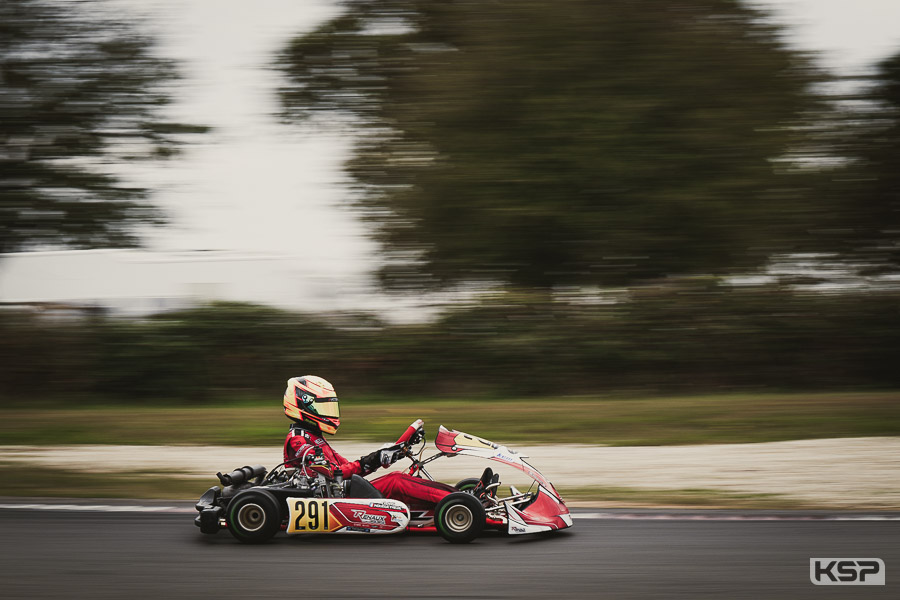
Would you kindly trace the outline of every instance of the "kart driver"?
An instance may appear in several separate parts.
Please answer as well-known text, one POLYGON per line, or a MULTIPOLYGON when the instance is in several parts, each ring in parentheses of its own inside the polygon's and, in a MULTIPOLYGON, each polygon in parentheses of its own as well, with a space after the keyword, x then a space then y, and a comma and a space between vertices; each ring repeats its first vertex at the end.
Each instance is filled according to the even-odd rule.
MULTIPOLYGON (((299 466, 309 454, 315 455, 318 448, 335 472, 340 471, 345 479, 355 474, 365 477, 381 467, 389 467, 401 457, 401 446, 397 445, 375 451, 355 461, 350 462, 333 450, 324 438, 323 433, 334 435, 340 424, 338 399, 332 384, 316 375, 289 378, 283 400, 285 415, 293 421, 284 443, 284 461, 288 466, 292 463, 299 466)), ((398 472, 392 472, 370 481, 383 496, 404 502, 411 508, 425 508, 433 506, 447 495, 458 490, 451 486, 398 472)))

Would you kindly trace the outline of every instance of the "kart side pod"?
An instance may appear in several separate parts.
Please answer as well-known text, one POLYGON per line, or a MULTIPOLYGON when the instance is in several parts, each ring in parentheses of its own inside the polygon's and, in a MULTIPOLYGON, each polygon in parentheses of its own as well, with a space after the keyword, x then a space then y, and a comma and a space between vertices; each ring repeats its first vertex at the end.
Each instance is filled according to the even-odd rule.
POLYGON ((396 500, 383 498, 375 499, 347 499, 290 497, 286 499, 289 512, 287 534, 340 533, 390 534, 405 530, 409 523, 410 517, 409 510, 405 503, 396 500))

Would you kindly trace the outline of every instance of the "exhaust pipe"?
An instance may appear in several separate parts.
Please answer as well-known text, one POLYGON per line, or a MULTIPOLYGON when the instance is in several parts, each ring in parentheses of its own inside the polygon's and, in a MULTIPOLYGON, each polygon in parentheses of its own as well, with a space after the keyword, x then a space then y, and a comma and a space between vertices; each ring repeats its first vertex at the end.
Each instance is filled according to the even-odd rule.
POLYGON ((245 466, 235 470, 228 474, 223 475, 220 471, 216 474, 220 482, 224 486, 229 486, 238 485, 255 478, 261 479, 266 473, 266 468, 260 464, 253 466, 245 466))

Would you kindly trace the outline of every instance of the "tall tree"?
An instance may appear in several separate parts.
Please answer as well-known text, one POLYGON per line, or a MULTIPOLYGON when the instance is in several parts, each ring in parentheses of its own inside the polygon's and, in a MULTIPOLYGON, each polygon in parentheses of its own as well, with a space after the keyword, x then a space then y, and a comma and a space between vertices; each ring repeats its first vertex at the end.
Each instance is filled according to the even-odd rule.
POLYGON ((830 226, 824 230, 825 250, 838 251, 839 257, 850 260, 856 268, 869 273, 896 273, 900 267, 900 54, 896 54, 877 65, 874 76, 848 98, 849 102, 831 136, 836 152, 847 159, 842 167, 830 180, 829 188, 821 193, 833 196, 834 209, 830 226))
POLYGON ((758 12, 735 0, 447 0, 348 0, 342 15, 292 43, 284 57, 291 82, 283 91, 284 105, 294 115, 342 113, 363 136, 348 168, 359 188, 360 204, 374 222, 391 264, 383 273, 389 283, 443 283, 475 278, 542 287, 565 283, 610 285, 673 274, 717 272, 764 262, 769 254, 793 244, 795 218, 804 212, 801 180, 779 172, 772 163, 799 139, 799 119, 819 106, 811 85, 820 77, 804 57, 781 44, 779 31, 758 12))
POLYGON ((174 77, 172 65, 151 55, 152 43, 132 26, 114 18, 97 3, 56 0, 3 0, 0 4, 0 253, 43 245, 83 247, 135 244, 135 225, 160 221, 160 214, 145 202, 146 190, 121 182, 104 164, 131 158, 171 153, 174 134, 192 128, 163 122, 156 111, 167 100, 160 85, 174 77))

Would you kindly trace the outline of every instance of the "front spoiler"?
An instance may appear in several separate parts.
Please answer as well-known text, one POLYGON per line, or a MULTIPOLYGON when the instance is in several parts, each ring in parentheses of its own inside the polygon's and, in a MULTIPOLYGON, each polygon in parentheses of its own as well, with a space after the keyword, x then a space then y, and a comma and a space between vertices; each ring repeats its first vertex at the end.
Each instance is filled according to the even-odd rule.
POLYGON ((573 522, 568 510, 561 498, 542 486, 539 486, 537 498, 521 510, 510 504, 506 504, 507 532, 511 535, 518 535, 551 531, 572 527, 573 522))

